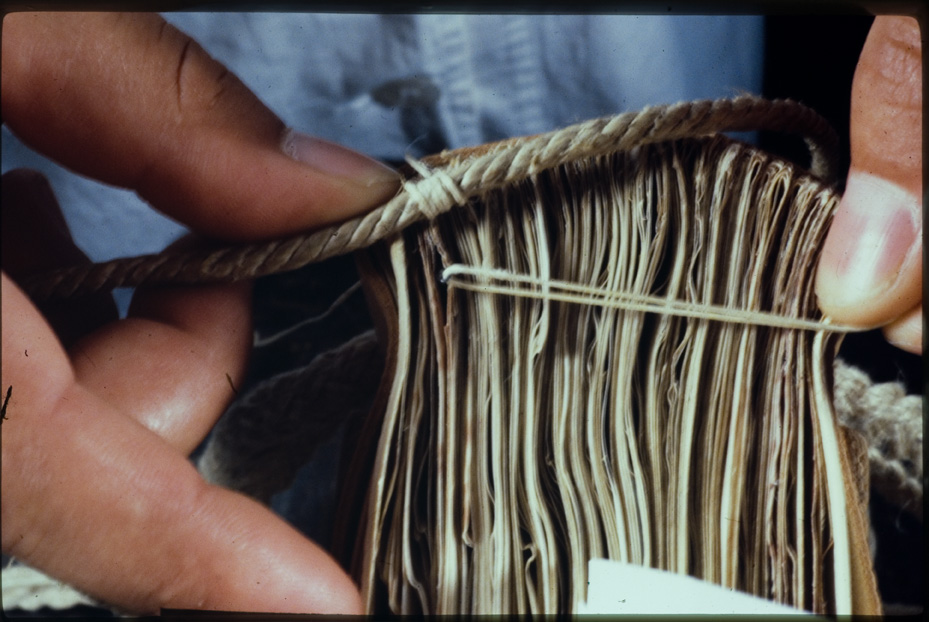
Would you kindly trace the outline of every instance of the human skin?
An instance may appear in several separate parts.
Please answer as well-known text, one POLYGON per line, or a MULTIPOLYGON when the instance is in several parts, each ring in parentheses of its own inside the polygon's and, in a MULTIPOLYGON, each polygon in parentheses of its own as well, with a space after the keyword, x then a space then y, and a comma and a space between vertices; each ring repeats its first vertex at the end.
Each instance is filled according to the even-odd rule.
MULTIPOLYGON (((13 387, 2 424, 2 551, 109 604, 130 612, 151 613, 163 608, 201 608, 240 611, 360 613, 362 600, 350 578, 326 552, 258 503, 239 494, 206 484, 186 458, 223 411, 242 379, 251 342, 249 284, 139 289, 126 319, 114 322, 111 306, 97 298, 41 314, 15 283, 16 274, 82 259, 67 233, 51 191, 38 174, 20 171, 3 176, 2 388, 13 387)), ((309 229, 350 217, 382 202, 396 191, 398 178, 390 169, 340 147, 303 137, 289 156, 281 150, 284 124, 239 81, 188 38, 155 15, 100 13, 15 13, 4 17, 2 37, 2 121, 25 142, 79 173, 135 190, 155 207, 202 234, 227 239, 261 239, 309 229)))
POLYGON ((857 66, 853 83, 850 130, 851 162, 846 189, 826 241, 817 275, 816 290, 822 311, 836 321, 862 327, 882 326, 888 341, 912 353, 922 353, 922 90, 921 35, 917 21, 910 17, 880 16, 875 19, 857 66))
MULTIPOLYGON (((3 483, 0 516, 3 551, 129 612, 154 612, 163 607, 286 612, 359 612, 361 605, 355 585, 327 554, 260 505, 240 495, 205 484, 186 459, 222 411, 243 375, 250 340, 248 284, 139 290, 127 319, 112 323, 112 311, 98 300, 42 315, 4 271, 2 279, 2 388, 13 387, 2 430, 3 483)), ((395 192, 396 178, 380 167, 333 147, 307 140, 299 163, 278 148, 284 125, 232 75, 157 16, 105 14, 12 14, 3 19, 2 104, 4 122, 25 141, 74 170, 137 191, 157 208, 204 234, 230 239, 267 238, 342 220, 380 202, 395 192)), ((867 325, 887 323, 888 338, 911 350, 921 347, 920 285, 921 217, 921 155, 921 101, 912 62, 919 59, 919 34, 913 21, 878 18, 859 65, 852 105, 852 173, 847 194, 826 245, 817 283, 820 302, 827 314, 841 321, 867 325), (875 261, 893 276, 860 286, 867 256, 883 257, 884 241, 903 259, 875 261), (853 261, 858 240, 876 222, 878 248, 853 261), (864 217, 858 201, 881 211, 882 217, 864 217)), ((47 226, 3 242, 4 267, 16 273, 45 260, 62 265, 81 258, 67 237, 55 229, 57 206, 43 181, 26 172, 4 178, 4 217, 43 218, 47 226), (59 248, 62 256, 34 256, 36 247, 59 248)))

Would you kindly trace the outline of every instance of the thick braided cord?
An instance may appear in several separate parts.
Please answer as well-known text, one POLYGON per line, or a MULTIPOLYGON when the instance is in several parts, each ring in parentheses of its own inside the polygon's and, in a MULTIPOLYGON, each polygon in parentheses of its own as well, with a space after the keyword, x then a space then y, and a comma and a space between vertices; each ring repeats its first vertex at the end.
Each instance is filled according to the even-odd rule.
POLYGON ((26 280, 23 285, 35 301, 148 283, 189 283, 234 281, 295 269, 308 264, 366 247, 420 220, 432 218, 452 208, 463 197, 471 197, 574 160, 633 148, 643 144, 698 136, 725 131, 771 130, 803 135, 811 149, 813 173, 829 182, 833 176, 837 137, 827 122, 810 109, 790 100, 769 100, 745 96, 732 99, 680 103, 591 120, 550 133, 505 141, 478 150, 468 149, 441 154, 425 160, 437 174, 406 182, 400 192, 387 203, 362 216, 322 230, 264 243, 235 246, 209 251, 169 252, 62 269, 26 280))
POLYGON ((874 383, 867 374, 836 359, 834 371, 834 403, 840 424, 861 433, 868 445, 868 456, 872 478, 871 486, 891 501, 922 518, 923 482, 924 478, 923 459, 923 401, 920 395, 907 395, 905 387, 897 382, 874 383))

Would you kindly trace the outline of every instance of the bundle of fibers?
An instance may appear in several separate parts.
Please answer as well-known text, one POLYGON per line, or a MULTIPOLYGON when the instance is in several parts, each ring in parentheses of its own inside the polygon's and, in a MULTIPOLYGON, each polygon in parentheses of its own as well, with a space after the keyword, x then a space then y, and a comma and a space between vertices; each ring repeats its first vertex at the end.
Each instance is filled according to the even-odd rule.
POLYGON ((346 492, 368 487, 360 532, 342 536, 355 542, 353 567, 371 613, 572 613, 584 599, 589 559, 603 558, 671 570, 817 613, 878 612, 879 603, 867 545, 866 481, 858 445, 848 445, 832 408, 831 366, 841 335, 818 318, 812 285, 819 252, 838 197, 813 177, 750 147, 720 137, 663 142, 565 163, 499 189, 478 193, 432 221, 410 227, 368 251, 361 270, 387 344, 388 362, 366 436, 354 452, 363 464, 346 483, 346 492), (778 325, 784 319, 811 322, 803 327, 778 325))
POLYGON ((795 103, 742 97, 731 100, 685 103, 595 120, 548 134, 411 161, 411 173, 398 196, 369 214, 325 230, 263 244, 128 259, 56 272, 25 284, 35 298, 151 282, 199 282, 248 278, 289 269, 356 250, 386 354, 383 377, 344 478, 335 549, 352 567, 371 613, 573 613, 584 598, 588 560, 607 558, 683 573, 809 611, 840 614, 881 612, 867 542, 867 442, 840 427, 833 406, 831 370, 843 329, 818 316, 812 289, 816 261, 838 197, 828 186, 832 137, 821 118, 795 103), (805 134, 811 147, 810 173, 715 133, 766 128, 805 134))

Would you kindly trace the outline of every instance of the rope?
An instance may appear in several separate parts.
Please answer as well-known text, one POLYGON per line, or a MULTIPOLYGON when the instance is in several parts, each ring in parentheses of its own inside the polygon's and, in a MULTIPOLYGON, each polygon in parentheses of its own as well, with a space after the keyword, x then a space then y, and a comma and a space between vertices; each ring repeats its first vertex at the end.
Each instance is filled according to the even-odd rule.
POLYGON ((839 423, 861 434, 867 442, 872 487, 889 501, 922 519, 923 483, 923 401, 920 395, 907 395, 903 384, 892 382, 875 384, 865 373, 836 358, 834 384, 834 402, 839 423))
MULTIPOLYGON (((679 139, 726 131, 770 130, 803 135, 811 151, 811 172, 829 183, 834 179, 838 139, 828 123, 809 108, 789 100, 766 100, 748 95, 731 99, 677 103, 591 120, 553 132, 439 154, 420 161, 407 159, 420 178, 407 180, 395 197, 367 214, 327 228, 274 241, 209 250, 168 251, 157 254, 62 269, 26 280, 23 285, 35 301, 145 284, 221 282, 252 278, 295 269, 368 246, 418 221, 434 217, 482 193, 575 160, 633 148, 648 143, 679 139)), ((903 461, 880 449, 880 435, 869 437, 871 466, 921 499, 921 444, 917 460, 903 461), (920 465, 919 477, 902 465, 911 463, 920 465)), ((867 408, 859 410, 854 399, 836 403, 840 413, 868 413, 881 407, 880 399, 865 401, 864 389, 845 392, 837 385, 837 395, 856 395, 867 408)), ((922 401, 916 396, 905 417, 910 422, 922 401)), ((862 427, 866 414, 852 416, 850 427, 862 427)), ((915 450, 898 454, 916 456, 915 450)))
MULTIPOLYGON (((394 198, 365 215, 324 229, 268 242, 208 250, 171 251, 58 270, 27 279, 22 286, 37 301, 147 284, 224 282, 253 278, 298 268, 371 245, 416 222, 435 217, 479 194, 574 160, 635 148, 639 145, 727 131, 771 130, 803 135, 811 151, 811 172, 828 183, 834 180, 837 138, 825 120, 797 102, 743 96, 734 99, 674 104, 593 120, 539 136, 512 139, 480 148, 468 148, 408 162, 420 178, 407 180, 394 198)), ((327 435, 343 422, 347 414, 364 412, 379 376, 378 355, 373 334, 367 333, 316 359, 309 366, 271 378, 238 403, 223 418, 198 465, 208 478, 267 501, 272 494, 287 487, 298 469, 327 435), (341 399, 329 400, 336 386, 341 399)), ((840 423, 866 437, 873 489, 922 518, 922 399, 907 395, 899 383, 874 384, 864 373, 835 360, 835 404, 840 423)), ((31 610, 44 606, 58 609, 93 601, 30 569, 16 567, 3 570, 3 607, 31 610)))
POLYGON ((383 362, 373 330, 357 336, 339 347, 321 354, 304 367, 285 372, 264 381, 242 399, 236 401, 218 422, 197 465, 201 473, 208 482, 237 490, 269 505, 272 494, 289 488, 298 470, 312 457, 314 451, 344 424, 357 421, 369 410, 382 373, 383 362))
POLYGON ((39 571, 23 565, 16 565, 2 569, 2 605, 4 611, 18 610, 32 612, 36 612, 42 609, 62 610, 83 605, 100 607, 98 603, 75 589, 52 578, 39 571))
POLYGON ((770 130, 803 135, 812 153, 811 172, 829 183, 835 174, 836 135, 828 123, 809 108, 789 100, 766 100, 749 95, 732 99, 685 102, 596 119, 545 134, 509 140, 487 146, 443 153, 424 160, 419 172, 432 174, 405 182, 399 193, 385 204, 364 215, 325 229, 264 243, 234 246, 216 250, 174 251, 63 269, 24 280, 23 287, 35 301, 39 301, 143 284, 225 282, 253 278, 294 269, 370 245, 414 223, 444 213, 465 199, 575 160, 633 148, 640 145, 728 131, 770 130))

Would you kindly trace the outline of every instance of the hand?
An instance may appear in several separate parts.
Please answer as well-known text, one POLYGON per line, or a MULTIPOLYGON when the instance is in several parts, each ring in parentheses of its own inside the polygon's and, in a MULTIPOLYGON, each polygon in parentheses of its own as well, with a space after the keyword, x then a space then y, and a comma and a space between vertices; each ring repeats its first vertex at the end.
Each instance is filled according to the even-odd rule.
MULTIPOLYGON (((206 485, 186 458, 220 415, 242 377, 251 340, 248 284, 139 289, 126 320, 112 322, 112 309, 97 299, 42 316, 5 271, 2 277, 2 393, 13 387, 2 426, 2 550, 112 605, 134 612, 154 612, 163 607, 252 611, 359 612, 360 596, 346 574, 327 554, 261 505, 233 492, 206 485)), ((247 88, 189 39, 154 15, 45 13, 6 15, 2 35, 2 109, 4 122, 25 141, 71 169, 112 184, 134 189, 159 209, 206 235, 243 239, 275 236, 340 220, 382 202, 396 192, 397 176, 386 167, 332 144, 298 135, 281 147, 285 127, 247 88)), ((20 171, 3 178, 4 266, 16 274, 81 257, 71 244, 50 190, 38 176, 20 171)))
POLYGON ((861 326, 884 326, 885 337, 892 343, 911 352, 922 353, 922 79, 920 30, 915 18, 876 17, 863 50, 854 77, 851 108, 851 165, 844 195, 825 244, 815 286, 823 313, 840 322, 861 326))

